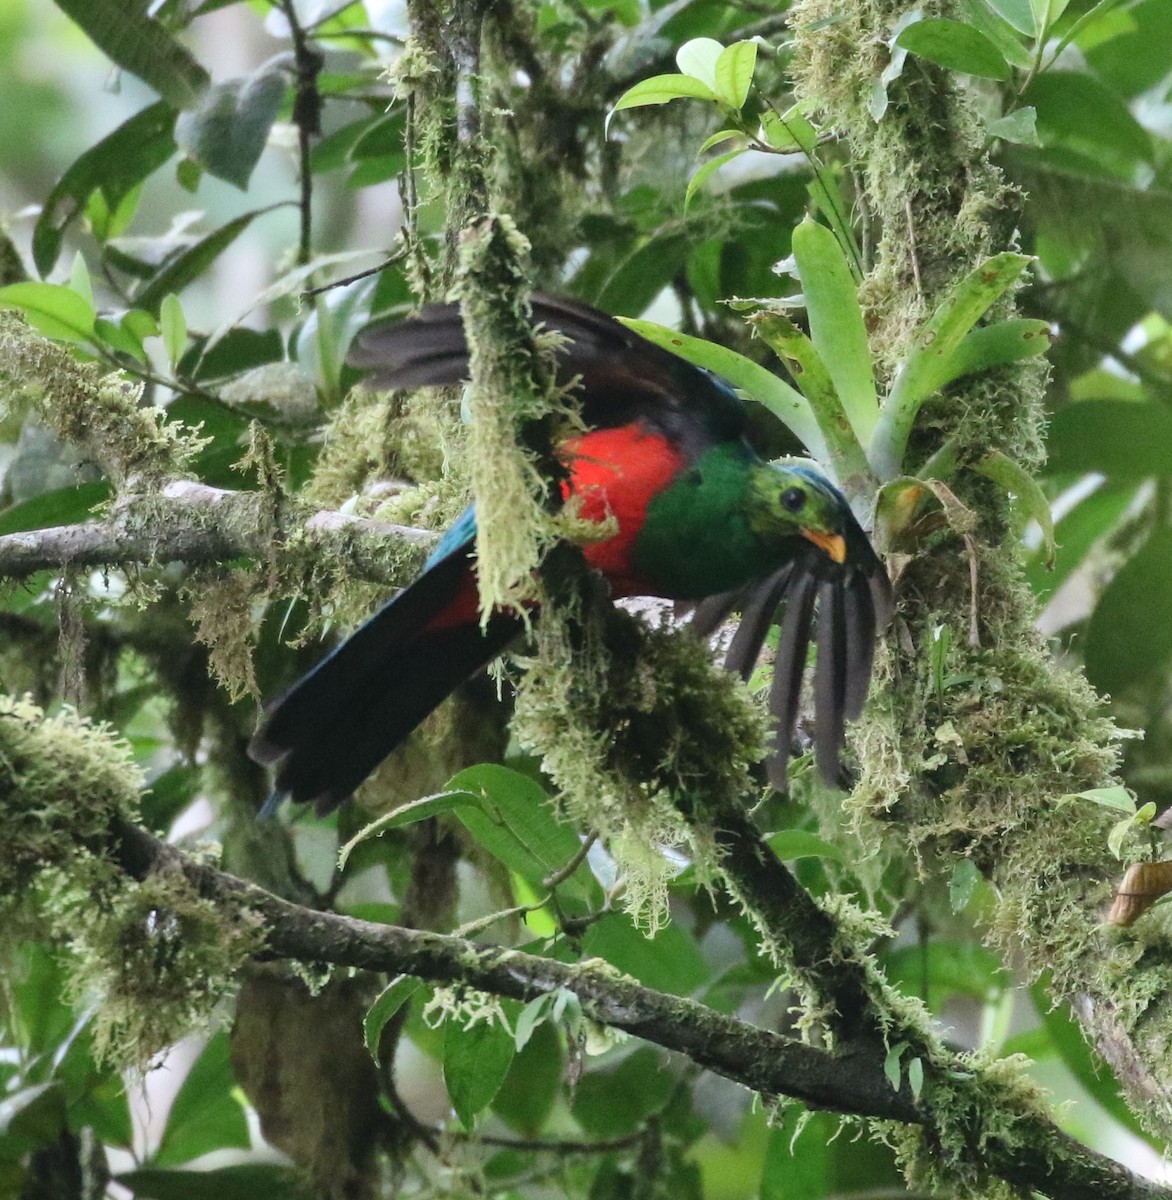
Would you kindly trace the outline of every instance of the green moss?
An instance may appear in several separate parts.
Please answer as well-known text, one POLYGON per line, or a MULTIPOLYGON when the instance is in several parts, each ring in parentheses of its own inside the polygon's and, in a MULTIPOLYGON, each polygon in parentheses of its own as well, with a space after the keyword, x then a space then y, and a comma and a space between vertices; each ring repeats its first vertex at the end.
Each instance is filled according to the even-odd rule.
POLYGON ((226 911, 198 897, 183 877, 156 873, 139 884, 125 875, 109 856, 116 821, 137 819, 141 776, 130 760, 128 747, 108 730, 65 711, 51 717, 27 701, 0 696, 0 838, 6 850, 0 868, 0 937, 5 952, 29 934, 64 948, 72 995, 80 1002, 96 1003, 95 1044, 98 1053, 118 1066, 140 1065, 211 1015, 242 962, 262 944, 257 924, 248 914, 226 911))
POLYGON ((739 682, 714 667, 706 644, 669 628, 649 629, 628 613, 599 605, 570 616, 545 610, 537 628, 538 660, 519 685, 514 729, 521 743, 542 756, 543 767, 559 787, 562 803, 577 821, 607 837, 621 864, 629 878, 627 902, 640 920, 653 929, 664 916, 662 863, 651 863, 645 848, 665 844, 684 845, 703 873, 718 869, 704 814, 753 792, 752 767, 763 755, 765 720, 739 682))

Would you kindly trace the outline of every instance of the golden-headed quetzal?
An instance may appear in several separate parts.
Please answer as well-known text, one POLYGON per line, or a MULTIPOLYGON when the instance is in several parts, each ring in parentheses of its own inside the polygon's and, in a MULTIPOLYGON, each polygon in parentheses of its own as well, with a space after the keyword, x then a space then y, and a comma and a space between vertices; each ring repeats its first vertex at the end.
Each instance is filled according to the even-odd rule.
MULTIPOLYGON (((886 572, 839 490, 803 460, 765 463, 744 438, 748 414, 730 384, 653 344, 598 310, 569 299, 535 296, 530 319, 565 339, 556 356, 559 383, 577 380, 585 431, 565 441, 563 496, 577 498, 579 516, 599 522, 613 517, 616 533, 581 547, 587 563, 607 577, 614 597, 652 596, 697 603, 693 626, 707 634, 737 607, 744 615, 729 647, 725 665, 748 678, 779 605, 785 603, 770 704, 779 726, 770 779, 783 786, 817 605, 817 658, 815 676, 816 760, 826 782, 837 782, 845 720, 858 716, 867 695, 877 630, 891 617, 891 592, 886 572)), ((475 581, 475 514, 470 508, 440 540, 420 578, 393 598, 271 707, 249 751, 258 762, 276 766, 273 805, 285 796, 330 812, 457 686, 500 654, 523 626, 516 612, 496 611, 480 624, 475 581)), ((359 335, 349 360, 379 386, 403 389, 460 383, 468 377, 469 351, 456 305, 426 305, 416 318, 371 327, 359 335)))

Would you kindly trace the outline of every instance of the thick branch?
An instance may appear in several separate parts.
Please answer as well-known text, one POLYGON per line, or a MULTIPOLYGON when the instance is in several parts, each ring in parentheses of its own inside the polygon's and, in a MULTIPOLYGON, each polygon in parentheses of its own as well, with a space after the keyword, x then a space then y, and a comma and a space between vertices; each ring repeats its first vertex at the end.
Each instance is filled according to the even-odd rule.
POLYGON ((74 566, 126 566, 178 561, 199 565, 226 562, 242 557, 262 559, 272 556, 273 546, 298 538, 309 556, 324 552, 341 560, 359 579, 398 586, 405 580, 385 551, 390 543, 427 550, 436 538, 428 531, 368 520, 333 511, 318 512, 303 522, 273 512, 271 498, 265 493, 222 490, 183 478, 167 484, 159 493, 124 496, 105 519, 0 536, 0 578, 19 578, 40 570, 74 566))
MULTIPOLYGON (((161 867, 182 873, 202 895, 221 904, 246 907, 265 922, 268 952, 275 957, 416 976, 439 983, 461 982, 497 995, 526 1000, 564 988, 575 993, 588 1017, 689 1057, 698 1064, 765 1095, 790 1096, 812 1107, 907 1122, 923 1119, 906 1085, 893 1091, 884 1074, 882 1061, 871 1048, 845 1047, 834 1054, 752 1026, 697 1003, 645 988, 607 970, 564 964, 508 948, 479 945, 457 937, 376 924, 304 908, 194 860, 135 826, 122 822, 117 831, 117 856, 124 869, 138 880, 161 867)), ((1021 1114, 1025 1151, 991 1140, 982 1150, 990 1170, 1013 1184, 1067 1200, 1155 1200, 1172 1192, 1140 1179, 1115 1162, 1086 1149, 1037 1116, 1021 1114)))

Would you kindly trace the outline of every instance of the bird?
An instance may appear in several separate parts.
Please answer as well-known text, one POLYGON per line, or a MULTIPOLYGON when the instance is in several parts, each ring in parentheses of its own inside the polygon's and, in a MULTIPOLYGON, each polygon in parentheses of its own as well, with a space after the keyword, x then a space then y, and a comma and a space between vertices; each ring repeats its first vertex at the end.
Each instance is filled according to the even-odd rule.
MULTIPOLYGON (((749 679, 778 608, 784 606, 769 703, 777 726, 767 777, 783 791, 811 642, 816 642, 814 758, 824 782, 839 784, 846 721, 860 716, 868 691, 877 637, 893 615, 892 591, 886 570, 841 492, 808 459, 763 460, 749 444, 747 407, 727 380, 654 344, 601 311, 567 297, 536 294, 529 300, 532 326, 557 333, 556 382, 577 387, 582 426, 561 444, 562 497, 577 503, 577 516, 614 530, 581 546, 586 563, 606 577, 613 597, 656 596, 692 607, 692 628, 707 637, 737 608, 744 615, 725 656, 725 667, 749 679)), ((287 797, 327 814, 338 806, 457 687, 501 654, 526 626, 521 612, 498 608, 481 621, 476 582, 476 514, 470 506, 440 539, 419 578, 397 594, 266 710, 248 751, 255 761, 276 770, 267 812, 287 797)), ((373 324, 358 334, 348 359, 374 386, 393 390, 457 384, 469 378, 469 349, 457 304, 425 304, 415 317, 373 324)))

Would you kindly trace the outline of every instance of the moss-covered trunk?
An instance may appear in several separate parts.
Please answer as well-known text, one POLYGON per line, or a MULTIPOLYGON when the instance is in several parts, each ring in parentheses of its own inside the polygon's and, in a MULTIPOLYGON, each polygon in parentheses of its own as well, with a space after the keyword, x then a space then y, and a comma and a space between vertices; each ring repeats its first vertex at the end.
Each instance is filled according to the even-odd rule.
MULTIPOLYGON (((924 408, 906 466, 914 472, 945 439, 953 439, 961 467, 950 486, 978 518, 967 538, 946 530, 923 544, 899 581, 901 626, 890 640, 862 749, 863 778, 851 801, 859 817, 896 825, 926 868, 970 856, 994 882, 1001 897, 990 936, 1031 973, 1051 972, 1055 997, 1070 1002, 1093 1040, 1116 1067, 1149 1125, 1166 1133, 1172 1125, 1166 1090, 1169 968, 1167 951, 1102 926, 1119 864, 1106 848, 1109 817, 1087 804, 1058 805, 1060 796, 1114 783, 1117 733, 1081 675, 1058 666, 1033 627, 1036 608, 1022 581, 1009 503, 1002 491, 966 467, 997 448, 1030 470, 1039 464, 1044 374, 1032 361, 961 381, 924 408), (934 676, 934 646, 943 627, 950 646, 943 687, 934 676)), ((888 40, 905 6, 890 0, 801 0, 794 8, 796 90, 846 142, 878 239, 862 293, 879 371, 889 373, 909 347, 914 330, 956 280, 1011 242, 1019 199, 987 157, 987 139, 971 102, 953 76, 911 55, 887 90, 887 111, 876 121, 868 103, 890 58, 888 40)), ((938 14, 960 17, 959 5, 943 3, 938 14)))

